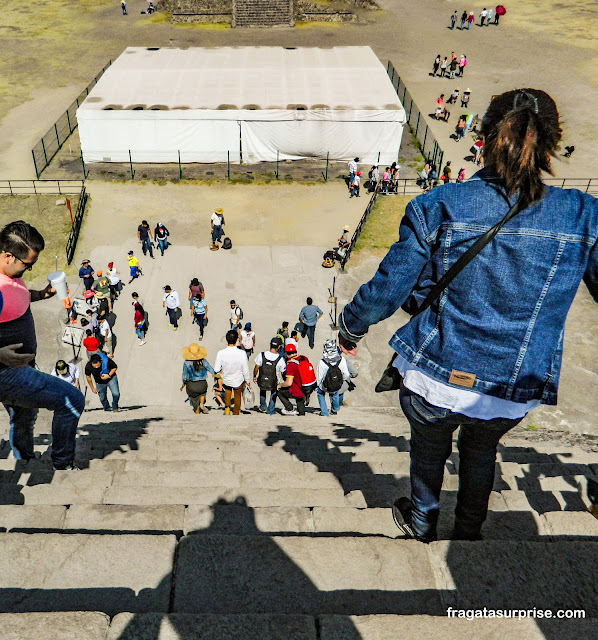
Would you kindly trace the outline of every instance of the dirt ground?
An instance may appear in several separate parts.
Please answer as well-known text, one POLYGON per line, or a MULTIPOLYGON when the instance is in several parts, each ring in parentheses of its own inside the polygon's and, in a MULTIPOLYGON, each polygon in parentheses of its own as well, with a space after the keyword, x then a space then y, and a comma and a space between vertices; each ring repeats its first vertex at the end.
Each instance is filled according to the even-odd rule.
MULTIPOLYGON (((566 144, 575 144, 577 150, 569 161, 561 158, 554 168, 560 177, 591 177, 596 171, 593 148, 598 135, 598 125, 590 114, 591 96, 596 95, 598 42, 591 29, 598 17, 598 4, 589 0, 512 0, 500 25, 463 32, 448 30, 450 12, 459 7, 453 0, 429 0, 424 4, 405 0, 379 0, 383 11, 367 13, 366 23, 304 25, 293 29, 233 29, 207 25, 186 26, 169 24, 160 14, 150 17, 139 12, 146 7, 145 0, 130 1, 128 17, 123 16, 118 3, 113 0, 42 0, 27 4, 14 0, 5 2, 0 18, 0 138, 4 143, 0 152, 0 175, 7 179, 34 177, 30 149, 109 59, 117 57, 126 46, 209 46, 254 45, 309 46, 370 45, 384 63, 390 58, 406 83, 418 106, 425 112, 440 92, 450 93, 452 82, 428 77, 435 54, 466 53, 469 63, 463 81, 473 90, 470 106, 482 113, 492 94, 518 86, 531 85, 546 89, 555 97, 563 115, 566 144)), ((467 155, 465 145, 451 141, 452 125, 433 121, 431 128, 455 166, 467 155)), ((474 165, 466 165, 470 176, 474 165)))

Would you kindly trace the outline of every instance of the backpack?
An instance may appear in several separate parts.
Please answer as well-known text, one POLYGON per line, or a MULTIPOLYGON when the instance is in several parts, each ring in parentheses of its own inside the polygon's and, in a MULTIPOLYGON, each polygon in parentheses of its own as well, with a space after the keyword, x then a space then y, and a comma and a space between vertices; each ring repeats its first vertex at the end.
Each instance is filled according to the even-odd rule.
POLYGON ((342 386, 343 382, 343 377, 342 373, 338 364, 334 365, 329 365, 329 367, 323 382, 324 390, 330 393, 338 392, 342 386))
POLYGON ((277 380, 276 369, 278 361, 283 357, 279 355, 276 360, 266 360, 264 351, 262 353, 262 366, 260 366, 257 381, 258 386, 261 390, 268 391, 274 391, 277 387, 277 380))
POLYGON ((373 177, 373 169, 370 169, 369 173, 368 171, 368 178, 371 180, 373 177))
POLYGON ((236 308, 237 312, 238 311, 237 315, 239 320, 242 320, 244 316, 242 309, 238 306, 236 308))
POLYGON ((232 242, 230 238, 229 237, 225 237, 222 244, 222 248, 226 250, 231 249, 232 247, 232 242))
POLYGON ((241 343, 244 349, 252 349, 254 348, 253 337, 247 332, 245 332, 245 336, 244 334, 241 339, 241 343))
POLYGON ((300 380, 302 387, 308 387, 314 385, 316 382, 316 377, 313 366, 310 362, 306 356, 299 356, 298 361, 298 365, 300 380))

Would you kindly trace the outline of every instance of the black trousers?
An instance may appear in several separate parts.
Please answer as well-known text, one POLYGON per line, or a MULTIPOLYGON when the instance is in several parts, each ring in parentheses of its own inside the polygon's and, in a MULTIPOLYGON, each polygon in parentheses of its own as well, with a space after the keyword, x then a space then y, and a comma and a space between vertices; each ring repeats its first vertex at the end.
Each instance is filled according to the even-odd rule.
POLYGON ((296 400, 297 406, 297 410, 300 415, 305 415, 305 397, 296 398, 290 395, 289 388, 283 388, 278 391, 278 396, 286 410, 289 411, 293 410, 293 406, 290 399, 296 400))

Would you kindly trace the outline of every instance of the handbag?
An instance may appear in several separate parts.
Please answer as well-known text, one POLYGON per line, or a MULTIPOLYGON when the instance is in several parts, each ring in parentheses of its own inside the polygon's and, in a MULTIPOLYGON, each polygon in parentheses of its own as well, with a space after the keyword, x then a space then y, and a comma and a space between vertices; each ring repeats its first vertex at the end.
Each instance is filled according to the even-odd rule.
MULTIPOLYGON (((481 251, 497 234, 502 227, 520 211, 520 204, 519 199, 509 210, 503 219, 479 237, 475 242, 449 269, 429 292, 423 302, 418 308, 414 308, 406 302, 401 308, 411 314, 412 319, 427 309, 433 303, 455 278, 481 251)), ((396 354, 393 353, 391 359, 375 387, 375 393, 384 392, 399 389, 402 381, 402 376, 393 364, 396 354)))
POLYGON ((245 385, 242 392, 243 400, 245 408, 252 408, 255 404, 255 396, 252 388, 247 385, 245 385))

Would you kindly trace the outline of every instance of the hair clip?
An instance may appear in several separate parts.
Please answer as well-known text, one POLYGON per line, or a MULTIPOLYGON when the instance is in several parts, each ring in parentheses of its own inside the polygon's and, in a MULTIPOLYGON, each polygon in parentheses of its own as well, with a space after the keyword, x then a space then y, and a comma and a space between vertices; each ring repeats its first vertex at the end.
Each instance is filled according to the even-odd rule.
POLYGON ((521 107, 531 107, 537 115, 539 111, 538 106, 538 101, 536 97, 532 94, 526 91, 520 90, 515 96, 513 100, 513 109, 521 107))

